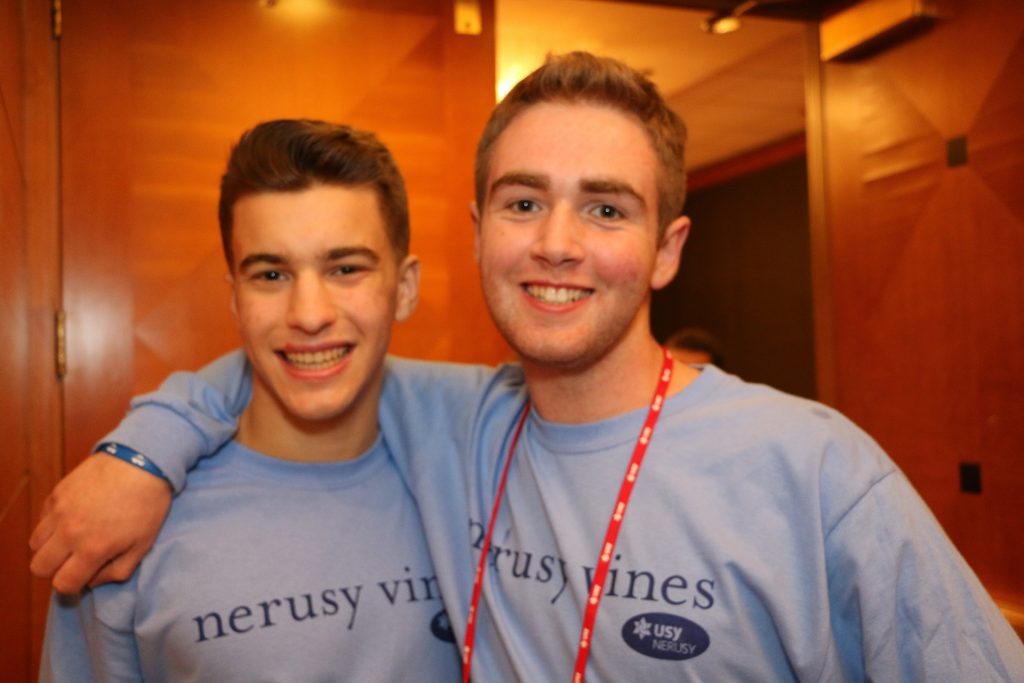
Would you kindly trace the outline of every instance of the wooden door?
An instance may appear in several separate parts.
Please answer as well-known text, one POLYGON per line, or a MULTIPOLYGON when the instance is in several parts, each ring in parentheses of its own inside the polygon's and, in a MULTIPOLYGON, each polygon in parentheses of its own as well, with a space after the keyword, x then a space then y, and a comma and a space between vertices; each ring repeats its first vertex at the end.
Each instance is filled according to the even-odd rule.
POLYGON ((57 151, 56 47, 51 32, 49 5, 32 0, 0 3, 0 241, 5 265, 0 273, 0 339, 5 350, 0 366, 0 429, 6 448, 0 463, 0 578, 4 588, 0 606, 4 617, 0 630, 0 678, 5 681, 36 681, 43 623, 50 595, 47 582, 29 577, 28 537, 45 497, 56 481, 60 470, 61 414, 60 390, 54 367, 54 314, 59 305, 57 151))
POLYGON ((0 458, 0 568, 3 591, 0 603, 5 619, 0 634, 0 669, 19 681, 27 680, 31 669, 29 633, 30 597, 27 539, 31 507, 27 433, 27 391, 28 329, 26 291, 27 274, 24 256, 26 243, 24 186, 26 182, 22 110, 23 48, 18 5, 5 2, 0 8, 0 249, 4 255, 4 267, 0 269, 0 342, 5 350, 0 365, 0 428, 5 444, 5 457, 0 458))
POLYGON ((468 217, 473 146, 493 102, 493 2, 482 2, 484 33, 472 36, 455 34, 451 1, 391 0, 105 0, 65 0, 61 63, 64 302, 68 323, 68 373, 65 381, 67 461, 73 465, 124 412, 130 395, 153 388, 170 370, 194 368, 238 344, 230 313, 215 212, 219 178, 231 144, 243 130, 264 119, 283 117, 321 118, 373 129, 393 151, 408 180, 413 228, 412 248, 424 261, 424 293, 418 314, 397 329, 392 351, 419 357, 495 362, 507 354, 485 311, 472 258, 472 230, 468 217))

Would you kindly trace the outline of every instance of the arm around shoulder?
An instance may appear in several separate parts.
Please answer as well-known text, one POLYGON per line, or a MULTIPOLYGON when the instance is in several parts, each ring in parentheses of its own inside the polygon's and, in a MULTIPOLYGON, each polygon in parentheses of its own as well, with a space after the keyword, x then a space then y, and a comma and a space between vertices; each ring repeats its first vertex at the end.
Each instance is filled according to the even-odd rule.
POLYGON ((34 552, 30 570, 39 577, 52 577, 52 585, 59 593, 76 594, 86 585, 126 579, 154 542, 169 508, 172 495, 167 482, 134 466, 104 454, 99 454, 86 459, 58 484, 44 502, 42 518, 32 534, 30 545, 34 552))
POLYGON ((76 593, 85 585, 127 578, 154 541, 170 506, 172 491, 183 488, 187 471, 201 456, 212 454, 235 433, 237 418, 250 397, 251 385, 244 354, 234 351, 204 368, 199 374, 175 373, 156 391, 133 399, 133 410, 104 441, 125 445, 147 457, 167 477, 167 481, 134 465, 104 454, 89 457, 61 481, 44 503, 42 517, 29 542, 35 553, 30 567, 34 575, 52 578, 54 588, 63 593, 76 593))
POLYGON ((251 373, 244 353, 239 350, 225 355, 204 367, 198 373, 176 372, 169 376, 156 391, 133 398, 131 411, 120 424, 101 441, 122 444, 146 455, 168 478, 177 493, 184 487, 187 472, 202 457, 213 454, 235 434, 239 417, 251 398, 251 373))

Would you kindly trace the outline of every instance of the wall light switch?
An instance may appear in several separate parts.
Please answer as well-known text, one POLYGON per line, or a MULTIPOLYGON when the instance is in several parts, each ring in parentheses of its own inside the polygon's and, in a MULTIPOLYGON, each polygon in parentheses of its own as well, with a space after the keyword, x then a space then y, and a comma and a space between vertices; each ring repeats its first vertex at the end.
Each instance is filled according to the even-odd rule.
POLYGON ((959 469, 960 471, 960 489, 962 493, 978 494, 982 493, 981 466, 979 463, 966 463, 960 463, 959 469))

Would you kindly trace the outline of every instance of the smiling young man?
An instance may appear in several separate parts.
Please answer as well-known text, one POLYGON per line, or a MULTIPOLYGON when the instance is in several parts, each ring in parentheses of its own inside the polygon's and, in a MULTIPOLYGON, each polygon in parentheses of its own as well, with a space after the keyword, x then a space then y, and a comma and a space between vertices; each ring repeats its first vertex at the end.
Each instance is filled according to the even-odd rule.
POLYGON ((417 304, 418 260, 408 254, 408 221, 403 180, 387 149, 369 133, 318 121, 280 120, 256 125, 233 149, 221 185, 220 220, 231 290, 231 305, 252 370, 252 393, 233 440, 195 469, 152 550, 128 582, 101 586, 77 600, 54 598, 48 622, 41 678, 48 681, 169 680, 177 681, 450 680, 458 673, 458 654, 450 638, 415 506, 379 433, 377 415, 385 355, 394 321, 406 318, 417 304))
MULTIPOLYGON (((667 285, 675 275, 681 248, 689 227, 688 219, 679 215, 661 225, 659 211, 659 162, 642 124, 609 105, 554 101, 537 103, 518 114, 494 140, 487 156, 487 182, 474 213, 478 228, 478 258, 485 297, 496 325, 519 355, 539 413, 558 422, 587 422, 641 406, 649 400, 664 354, 649 332, 650 291, 667 285)), ((675 393, 698 373, 682 369, 669 393, 675 393)))
MULTIPOLYGON (((522 363, 492 370, 411 362, 389 361, 381 405, 381 425, 420 510, 448 613, 475 681, 666 681, 1015 680, 1024 675, 1024 656, 1014 634, 899 470, 865 434, 827 407, 747 384, 710 366, 700 370, 674 362, 649 333, 650 292, 673 278, 689 226, 683 214, 685 129, 648 80, 619 62, 579 53, 553 58, 514 88, 492 115, 478 148, 474 216, 482 286, 493 317, 522 363)), ((144 398, 112 438, 151 454, 180 487, 186 461, 203 449, 198 439, 167 449, 151 433, 190 433, 181 416, 215 442, 232 430, 231 412, 247 393, 237 355, 206 369, 200 378, 144 398)), ((85 581, 91 574, 67 529, 88 506, 79 490, 87 484, 120 491, 130 474, 98 461, 60 486, 35 537, 37 571, 52 572, 71 554, 58 578, 85 581)), ((146 533, 111 524, 122 547, 136 546, 146 533)), ((166 496, 146 473, 135 472, 148 496, 166 496)))

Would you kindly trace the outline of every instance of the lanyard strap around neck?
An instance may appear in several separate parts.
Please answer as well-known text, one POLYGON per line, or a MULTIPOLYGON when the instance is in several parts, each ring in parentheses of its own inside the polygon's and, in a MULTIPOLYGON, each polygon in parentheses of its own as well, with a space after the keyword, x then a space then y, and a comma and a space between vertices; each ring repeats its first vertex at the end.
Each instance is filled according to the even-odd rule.
MULTIPOLYGON (((673 370, 673 359, 667 349, 662 349, 665 357, 656 390, 621 485, 617 500, 610 517, 593 578, 582 625, 578 652, 574 670, 573 683, 583 683, 587 661, 591 647, 591 640, 598 609, 603 593, 603 586, 614 552, 619 532, 638 473, 666 397, 673 370)), ((479 604, 483 581, 493 530, 502 499, 511 462, 530 407, 528 400, 522 410, 510 445, 494 502, 488 527, 481 550, 481 555, 476 572, 463 649, 463 683, 469 682, 479 604)))

